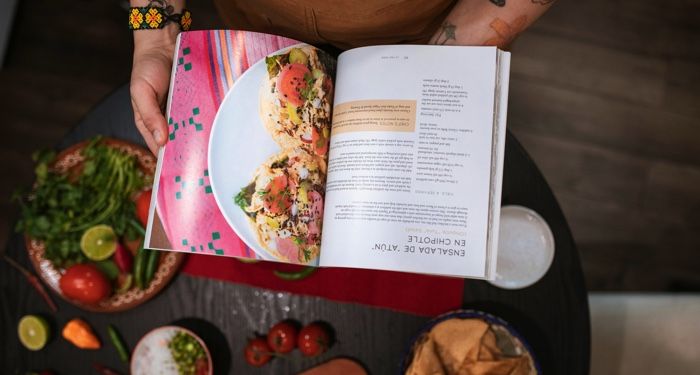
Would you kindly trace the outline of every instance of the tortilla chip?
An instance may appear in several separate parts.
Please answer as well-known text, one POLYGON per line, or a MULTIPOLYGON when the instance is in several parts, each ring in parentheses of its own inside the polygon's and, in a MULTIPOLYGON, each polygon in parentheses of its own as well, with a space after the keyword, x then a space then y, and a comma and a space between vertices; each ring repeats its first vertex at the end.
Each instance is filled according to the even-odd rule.
POLYGON ((412 375, 436 375, 440 374, 451 375, 529 375, 534 373, 529 355, 524 355, 515 357, 504 355, 497 342, 497 337, 490 324, 480 319, 449 319, 435 325, 416 345, 412 362, 406 373, 412 375))
POLYGON ((481 339, 488 330, 490 325, 479 319, 449 319, 434 326, 430 333, 431 338, 435 341, 436 349, 441 360, 448 373, 456 373, 464 362, 476 362, 478 358, 481 339))
POLYGON ((430 337, 430 335, 425 335, 417 345, 417 348, 414 352, 414 356, 410 366, 405 375, 447 375, 440 359, 435 349, 435 343, 430 337))

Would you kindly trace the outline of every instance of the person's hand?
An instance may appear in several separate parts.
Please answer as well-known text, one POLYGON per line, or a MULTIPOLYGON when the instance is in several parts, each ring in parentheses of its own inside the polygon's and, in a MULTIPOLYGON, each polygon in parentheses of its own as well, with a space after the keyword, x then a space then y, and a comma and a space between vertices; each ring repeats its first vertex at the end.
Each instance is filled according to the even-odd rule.
POLYGON ((163 114, 164 106, 167 98, 177 30, 173 31, 170 27, 160 30, 147 30, 135 32, 134 39, 135 43, 133 65, 130 86, 131 101, 134 113, 136 125, 152 153, 157 154, 159 148, 167 142, 168 128, 166 120, 163 114))

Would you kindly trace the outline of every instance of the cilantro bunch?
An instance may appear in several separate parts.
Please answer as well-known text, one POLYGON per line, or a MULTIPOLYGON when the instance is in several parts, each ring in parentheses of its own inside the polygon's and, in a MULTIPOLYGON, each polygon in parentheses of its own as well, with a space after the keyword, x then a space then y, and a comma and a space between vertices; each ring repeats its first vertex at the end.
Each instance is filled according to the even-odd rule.
POLYGON ((22 232, 45 243, 45 257, 58 267, 63 267, 87 261, 80 249, 80 239, 84 231, 93 226, 103 224, 111 226, 120 238, 135 239, 139 233, 135 224, 135 206, 132 197, 146 185, 146 177, 138 167, 136 159, 122 151, 102 143, 100 137, 95 137, 82 151, 85 160, 81 167, 72 169, 63 174, 49 167, 55 158, 54 152, 43 152, 35 153, 36 169, 36 182, 33 190, 27 192, 18 191, 13 199, 20 204, 21 217, 16 227, 17 232, 22 232))

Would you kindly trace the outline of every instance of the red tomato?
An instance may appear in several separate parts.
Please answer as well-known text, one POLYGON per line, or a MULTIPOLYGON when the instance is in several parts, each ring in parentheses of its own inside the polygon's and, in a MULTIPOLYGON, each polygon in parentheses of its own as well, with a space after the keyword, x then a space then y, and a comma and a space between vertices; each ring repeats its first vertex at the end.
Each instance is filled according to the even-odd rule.
POLYGON ((330 335, 325 326, 319 323, 310 323, 310 324, 302 328, 298 336, 298 345, 299 349, 304 356, 316 356, 321 354, 329 348, 330 344, 330 335))
POLYGON ((206 357, 203 358, 201 357, 195 361, 195 375, 205 375, 209 374, 209 363, 206 357))
POLYGON ((89 264, 77 264, 68 268, 59 280, 59 285, 62 292, 68 298, 87 304, 94 304, 102 300, 110 295, 112 291, 112 287, 107 279, 96 266, 89 264))
POLYGON ((245 359, 248 364, 255 367, 261 367, 272 359, 272 351, 267 342, 264 338, 258 337, 259 338, 250 339, 244 351, 245 359))
POLYGON ((286 321, 281 321, 269 329, 267 336, 267 342, 270 348, 279 353, 289 353, 296 347, 298 330, 293 323, 286 321))
POLYGON ((132 269, 133 265, 133 256, 131 252, 124 246, 120 243, 118 243, 117 248, 113 256, 114 261, 122 273, 130 273, 132 269))
POLYGON ((135 202, 136 206, 136 215, 138 219, 145 228, 148 222, 149 210, 150 203, 151 199, 152 192, 150 189, 140 193, 137 197, 135 202))
POLYGON ((304 104, 304 99, 300 96, 300 91, 307 86, 306 82, 304 78, 307 74, 311 74, 308 68, 305 64, 293 63, 295 64, 288 64, 280 71, 276 85, 279 91, 279 99, 284 102, 288 102, 297 107, 298 107, 304 104))

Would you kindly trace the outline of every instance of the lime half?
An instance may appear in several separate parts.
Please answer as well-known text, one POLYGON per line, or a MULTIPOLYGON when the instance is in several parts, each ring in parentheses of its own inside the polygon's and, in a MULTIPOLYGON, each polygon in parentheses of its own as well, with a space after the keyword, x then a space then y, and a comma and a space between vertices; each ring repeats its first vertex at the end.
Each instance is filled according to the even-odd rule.
POLYGON ((117 247, 117 237, 111 226, 106 225, 98 225, 90 228, 84 232, 81 238, 80 245, 82 251, 89 260, 98 261, 104 260, 113 255, 117 247))
POLYGON ((49 335, 49 327, 46 321, 41 317, 34 315, 25 315, 20 321, 18 325, 18 335, 21 342, 27 349, 35 351, 42 349, 48 341, 49 335))

